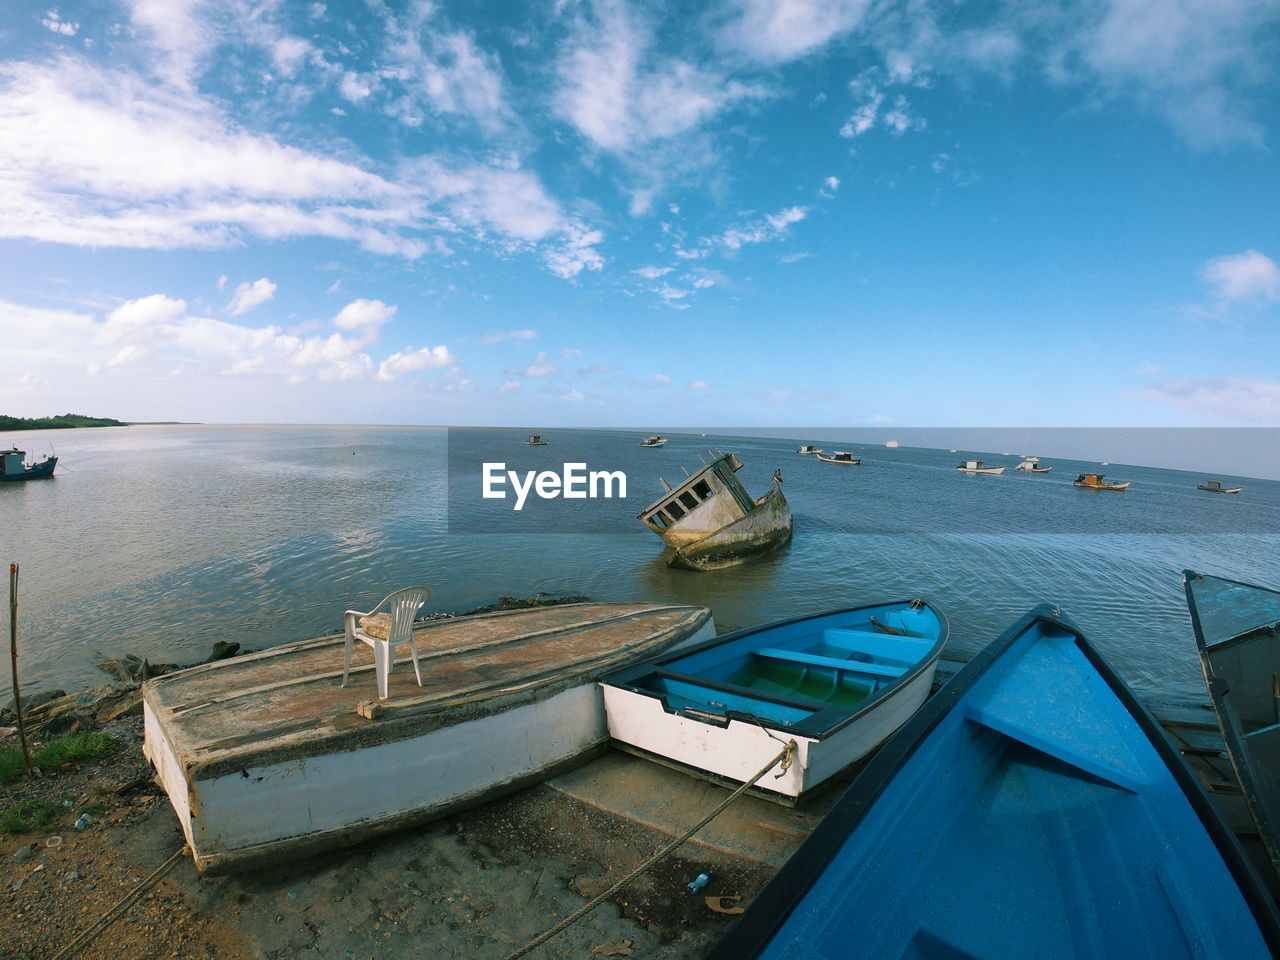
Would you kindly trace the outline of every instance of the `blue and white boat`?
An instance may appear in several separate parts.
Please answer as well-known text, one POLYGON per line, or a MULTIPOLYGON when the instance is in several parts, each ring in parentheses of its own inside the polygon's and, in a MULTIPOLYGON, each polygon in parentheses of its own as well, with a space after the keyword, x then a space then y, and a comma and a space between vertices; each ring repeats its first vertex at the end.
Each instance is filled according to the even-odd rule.
POLYGON ((796 757, 783 774, 762 779, 757 787, 769 798, 788 803, 872 752, 918 709, 930 692, 937 661, 948 639, 947 618, 922 600, 910 600, 845 609, 737 631, 607 675, 601 680, 611 738, 624 749, 682 767, 713 779, 746 782, 789 740, 797 741, 796 757))
POLYGON ((1280 874, 1280 697, 1277 690, 1280 674, 1280 592, 1188 570, 1182 574, 1201 664, 1225 744, 1244 797, 1275 870, 1280 874))
POLYGON ((1075 628, 1046 605, 1031 611, 963 669, 879 752, 806 841, 712 951, 707 960, 758 958, 946 958, 950 960, 1090 957, 1261 960, 1280 953, 1280 933, 1274 905, 1182 758, 1170 747, 1161 729, 1075 628))
POLYGON ((51 476, 58 461, 57 456, 50 454, 40 461, 28 461, 26 451, 19 449, 15 446, 7 450, 0 450, 0 481, 19 481, 51 476))

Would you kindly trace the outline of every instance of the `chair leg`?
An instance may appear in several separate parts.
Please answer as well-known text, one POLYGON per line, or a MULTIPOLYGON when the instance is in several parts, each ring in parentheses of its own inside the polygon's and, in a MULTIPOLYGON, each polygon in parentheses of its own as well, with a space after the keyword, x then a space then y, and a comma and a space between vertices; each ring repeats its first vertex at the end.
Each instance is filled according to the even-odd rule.
POLYGON ((423 685, 419 662, 418 652, 416 646, 416 640, 411 633, 410 640, 412 656, 417 682, 420 687, 423 685))
POLYGON ((379 695, 379 699, 388 699, 390 660, 389 644, 381 642, 374 645, 375 661, 375 670, 379 695))
POLYGON ((353 649, 353 639, 349 634, 345 641, 344 668, 341 686, 345 687, 347 685, 353 649))

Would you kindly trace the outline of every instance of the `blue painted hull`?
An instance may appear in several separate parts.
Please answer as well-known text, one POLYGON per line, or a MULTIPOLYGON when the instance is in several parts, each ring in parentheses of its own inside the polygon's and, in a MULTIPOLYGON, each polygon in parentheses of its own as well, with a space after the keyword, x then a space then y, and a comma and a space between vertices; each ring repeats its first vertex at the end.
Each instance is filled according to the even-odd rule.
POLYGON ((0 473, 0 481, 17 481, 35 479, 52 475, 56 466, 58 458, 52 455, 30 469, 15 473, 0 473))
POLYGON ((1154 722, 1079 633, 1046 606, 1023 618, 968 665, 886 744, 815 831, 710 954, 710 960, 749 958, 1046 958, 1069 957, 1264 959, 1280 948, 1280 932, 1273 904, 1192 775, 1154 722))

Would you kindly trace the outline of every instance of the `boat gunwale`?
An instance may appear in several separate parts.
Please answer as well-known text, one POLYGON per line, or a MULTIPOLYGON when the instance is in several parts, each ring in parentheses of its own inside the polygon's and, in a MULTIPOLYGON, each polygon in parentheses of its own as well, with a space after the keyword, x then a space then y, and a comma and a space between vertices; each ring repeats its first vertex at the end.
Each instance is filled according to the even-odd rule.
POLYGON ((1038 621, 1071 633, 1076 645, 1142 731, 1181 790, 1227 868, 1257 924, 1261 936, 1274 955, 1280 956, 1280 915, 1234 835, 1228 829, 1184 759, 1174 750, 1162 728, 1104 661, 1084 635, 1051 604, 1041 602, 978 653, 882 746, 797 851, 767 884, 747 911, 713 947, 703 960, 741 960, 759 955, 800 903, 845 842, 898 774, 932 733, 1008 649, 1038 621))
MULTIPOLYGON (((744 628, 642 662, 602 677, 600 682, 641 695, 660 699, 665 712, 679 714, 667 706, 666 698, 636 685, 639 677, 665 668, 665 661, 683 658, 751 634, 760 633, 804 621, 884 607, 904 606, 919 601, 939 619, 939 636, 927 653, 919 659, 913 667, 890 684, 875 691, 854 709, 825 704, 810 717, 791 725, 782 725, 743 711, 727 710, 724 718, 758 724, 781 733, 796 734, 818 740, 824 740, 841 731, 875 707, 879 707, 907 687, 926 670, 934 669, 949 639, 950 625, 945 613, 922 597, 861 605, 793 617, 758 626, 744 628), (837 712, 842 715, 838 721, 829 721, 819 729, 806 723, 837 712)), ((798 701, 793 703, 742 687, 753 698, 808 709, 819 701, 798 701)), ((856 670, 856 661, 849 661, 856 670)))
POLYGON ((1264 630, 1276 631, 1277 621, 1261 624, 1217 641, 1207 641, 1191 584, 1208 576, 1233 586, 1273 593, 1280 593, 1269 588, 1187 569, 1183 571, 1184 590, 1196 641, 1200 664, 1229 760, 1236 775, 1250 813, 1259 826, 1259 835, 1276 872, 1280 874, 1280 836, 1271 811, 1254 800, 1258 795, 1256 780, 1251 765, 1245 761, 1251 753, 1245 745, 1236 724, 1229 722, 1228 711, 1236 713, 1228 702, 1230 682, 1217 674, 1210 656, 1248 640, 1264 630))

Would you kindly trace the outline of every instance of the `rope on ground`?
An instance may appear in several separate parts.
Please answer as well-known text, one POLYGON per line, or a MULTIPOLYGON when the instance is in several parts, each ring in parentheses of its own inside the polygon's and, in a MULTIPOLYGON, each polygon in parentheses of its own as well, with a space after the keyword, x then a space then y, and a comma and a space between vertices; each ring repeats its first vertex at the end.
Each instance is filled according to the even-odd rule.
POLYGON ((570 915, 524 946, 507 956, 504 960, 517 960, 549 940, 580 919, 623 887, 657 863, 685 842, 717 816, 775 766, 781 763, 784 772, 790 765, 797 747, 795 739, 788 741, 785 747, 750 779, 739 787, 719 805, 685 833, 665 846, 632 871, 570 915))
POLYGON ((159 881, 179 863, 187 849, 184 844, 154 871, 140 882, 104 915, 55 956, 52 960, 66 960, 86 945, 95 937, 122 916, 148 889, 159 881))

